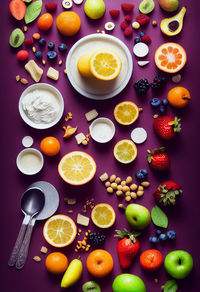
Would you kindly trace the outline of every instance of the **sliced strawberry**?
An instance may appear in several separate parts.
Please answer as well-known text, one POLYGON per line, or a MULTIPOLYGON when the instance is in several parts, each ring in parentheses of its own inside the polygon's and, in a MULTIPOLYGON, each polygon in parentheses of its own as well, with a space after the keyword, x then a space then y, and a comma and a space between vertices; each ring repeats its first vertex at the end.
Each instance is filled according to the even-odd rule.
POLYGON ((134 4, 127 3, 123 3, 122 2, 121 7, 123 11, 128 13, 132 12, 132 11, 134 8, 134 4))
POLYGON ((18 20, 22 20, 24 17, 26 12, 26 8, 27 8, 24 2, 22 1, 24 0, 12 0, 9 5, 9 9, 13 17, 18 20))
POLYGON ((109 11, 110 15, 114 18, 117 18, 119 16, 120 12, 120 10, 118 9, 112 9, 110 10, 109 11))

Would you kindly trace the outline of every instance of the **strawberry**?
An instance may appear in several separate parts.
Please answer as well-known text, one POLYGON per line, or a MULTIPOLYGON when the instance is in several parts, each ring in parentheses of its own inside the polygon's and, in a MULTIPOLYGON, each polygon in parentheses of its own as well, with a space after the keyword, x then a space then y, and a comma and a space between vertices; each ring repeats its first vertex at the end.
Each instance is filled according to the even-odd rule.
POLYGON ((119 16, 120 12, 120 10, 118 9, 112 9, 110 10, 109 11, 110 15, 114 18, 117 18, 119 16))
POLYGON ((117 234, 117 237, 121 238, 117 245, 118 259, 119 257, 120 266, 123 268, 128 268, 131 264, 134 258, 135 258, 139 251, 140 245, 139 240, 136 238, 134 238, 140 234, 141 233, 137 233, 133 232, 130 233, 125 229, 121 230, 116 230, 117 234))
POLYGON ((55 11, 57 8, 57 3, 53 2, 49 3, 46 3, 45 6, 46 10, 51 11, 55 11))
POLYGON ((122 2, 121 7, 123 11, 128 13, 132 12, 133 8, 134 8, 134 4, 127 3, 123 3, 122 2))
POLYGON ((172 180, 168 180, 160 184, 158 188, 154 191, 153 195, 156 200, 159 203, 164 206, 171 205, 175 205, 178 197, 182 192, 181 186, 179 184, 172 180))
POLYGON ((150 150, 147 150, 148 154, 147 159, 150 166, 152 168, 156 170, 161 170, 159 171, 165 170, 169 170, 170 166, 170 161, 168 156, 166 152, 165 153, 166 149, 165 147, 160 147, 162 148, 155 149, 151 152, 150 150))
POLYGON ((176 133, 180 132, 181 128, 180 119, 176 118, 178 117, 168 116, 161 116, 154 120, 153 124, 153 128, 155 132, 156 132, 158 136, 165 140, 169 140, 173 138, 176 134, 176 133))

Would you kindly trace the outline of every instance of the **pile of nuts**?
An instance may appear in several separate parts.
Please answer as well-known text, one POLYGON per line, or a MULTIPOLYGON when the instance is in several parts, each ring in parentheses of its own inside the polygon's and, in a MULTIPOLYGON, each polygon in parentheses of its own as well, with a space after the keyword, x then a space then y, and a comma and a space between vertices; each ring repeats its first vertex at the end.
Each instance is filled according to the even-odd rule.
POLYGON ((142 197, 144 193, 144 188, 145 188, 149 187, 150 183, 146 181, 141 182, 139 186, 137 184, 133 183, 133 178, 130 176, 127 177, 126 180, 122 180, 114 174, 109 177, 108 177, 107 173, 105 173, 100 176, 100 180, 105 183, 105 187, 107 188, 107 192, 112 195, 115 191, 115 193, 117 197, 121 197, 125 196, 125 201, 130 203, 131 199, 132 199, 136 200, 138 197, 142 197))
MULTIPOLYGON (((85 252, 89 251, 90 247, 89 243, 88 245, 87 242, 87 238, 88 234, 92 231, 90 230, 89 230, 86 232, 85 233, 83 240, 81 241, 78 240, 77 243, 75 250, 75 252, 77 252, 81 250, 83 251, 87 251, 85 252)), ((82 231, 79 227, 78 231, 78 235, 79 237, 82 231)))

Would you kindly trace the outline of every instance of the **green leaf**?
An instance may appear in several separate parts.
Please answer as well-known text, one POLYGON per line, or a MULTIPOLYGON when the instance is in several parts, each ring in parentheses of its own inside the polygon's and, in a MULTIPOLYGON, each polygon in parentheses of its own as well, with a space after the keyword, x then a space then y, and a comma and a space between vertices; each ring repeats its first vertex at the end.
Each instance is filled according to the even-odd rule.
POLYGON ((152 220, 155 225, 159 227, 166 228, 168 227, 168 219, 165 213, 157 206, 156 206, 152 208, 151 215, 152 220))
POLYGON ((178 285, 176 281, 174 280, 170 280, 166 282, 164 286, 164 292, 176 292, 178 289, 178 285))
POLYGON ((33 2, 29 5, 28 6, 26 10, 25 17, 25 23, 28 24, 32 22, 38 17, 41 12, 42 8, 42 0, 38 0, 34 2, 33 2))

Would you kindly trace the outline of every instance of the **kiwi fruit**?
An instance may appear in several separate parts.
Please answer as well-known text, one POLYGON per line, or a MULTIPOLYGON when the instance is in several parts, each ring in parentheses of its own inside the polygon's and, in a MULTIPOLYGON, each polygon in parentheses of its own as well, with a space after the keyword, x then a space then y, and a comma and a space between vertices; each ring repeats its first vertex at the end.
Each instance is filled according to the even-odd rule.
POLYGON ((20 47, 23 43, 25 38, 24 34, 21 29, 17 28, 13 30, 11 34, 9 39, 9 43, 11 47, 16 48, 20 47))
POLYGON ((144 0, 140 3, 139 7, 139 11, 144 14, 148 14, 152 12, 154 10, 155 6, 155 4, 153 0, 144 0))
POLYGON ((85 292, 101 292, 101 288, 100 287, 96 282, 92 281, 89 281, 85 283, 82 287, 82 291, 85 292))

